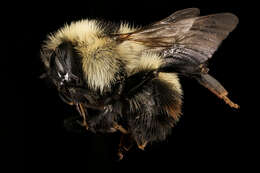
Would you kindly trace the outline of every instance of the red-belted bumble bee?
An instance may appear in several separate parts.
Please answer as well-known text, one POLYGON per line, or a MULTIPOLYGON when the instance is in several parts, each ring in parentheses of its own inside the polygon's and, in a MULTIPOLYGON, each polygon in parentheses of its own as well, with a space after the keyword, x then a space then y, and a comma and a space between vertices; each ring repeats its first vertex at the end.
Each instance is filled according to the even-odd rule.
POLYGON ((236 108, 240 107, 227 97, 228 93, 221 84, 208 73, 207 63, 221 43, 238 24, 238 18, 230 13, 222 13, 203 16, 199 16, 200 11, 196 7, 179 11, 162 20, 140 28, 131 27, 128 23, 121 23, 117 24, 96 20, 80 20, 65 26, 48 36, 41 49, 41 57, 46 69, 46 74, 56 86, 62 100, 71 105, 75 106, 82 118, 84 127, 90 131, 107 133, 119 131, 123 134, 119 147, 119 156, 123 158, 123 153, 129 149, 135 142, 140 149, 144 149, 149 142, 164 140, 170 133, 172 128, 178 120, 181 114, 182 98, 182 89, 177 75, 192 77, 232 107, 236 108))

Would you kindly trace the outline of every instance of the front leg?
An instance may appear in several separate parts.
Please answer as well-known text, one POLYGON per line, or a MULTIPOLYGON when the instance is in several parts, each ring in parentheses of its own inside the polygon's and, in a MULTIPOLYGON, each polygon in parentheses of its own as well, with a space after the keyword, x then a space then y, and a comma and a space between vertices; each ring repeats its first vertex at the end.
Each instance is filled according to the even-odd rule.
POLYGON ((76 106, 77 109, 81 116, 82 116, 83 120, 81 124, 83 126, 86 128, 87 131, 89 127, 88 126, 86 116, 87 118, 87 110, 82 103, 77 103, 76 106))

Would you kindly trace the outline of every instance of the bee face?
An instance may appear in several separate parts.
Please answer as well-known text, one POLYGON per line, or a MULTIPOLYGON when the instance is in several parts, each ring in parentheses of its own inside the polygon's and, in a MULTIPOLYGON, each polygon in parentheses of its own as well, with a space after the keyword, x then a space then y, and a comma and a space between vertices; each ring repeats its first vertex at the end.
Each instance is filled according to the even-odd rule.
POLYGON ((68 43, 64 42, 55 49, 52 54, 50 58, 50 61, 49 76, 57 88, 62 99, 66 102, 77 102, 80 100, 74 98, 79 98, 78 95, 80 95, 77 91, 78 88, 83 89, 84 87, 84 83, 82 77, 81 69, 79 65, 80 65, 78 61, 81 57, 75 52, 73 47, 71 43, 68 43))
POLYGON ((54 83, 58 88, 65 87, 74 87, 82 85, 82 82, 80 69, 79 65, 77 68, 77 61, 80 57, 73 51, 73 48, 71 44, 65 42, 58 46, 54 52, 52 54, 50 60, 50 74, 52 79, 54 83))

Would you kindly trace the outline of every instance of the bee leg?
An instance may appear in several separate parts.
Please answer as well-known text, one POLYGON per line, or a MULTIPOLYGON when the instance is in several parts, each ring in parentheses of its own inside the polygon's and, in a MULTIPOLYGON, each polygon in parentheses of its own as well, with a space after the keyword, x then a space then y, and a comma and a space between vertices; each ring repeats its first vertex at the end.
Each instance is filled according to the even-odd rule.
POLYGON ((123 127, 121 125, 115 124, 114 127, 115 129, 120 131, 120 132, 124 134, 128 134, 128 131, 123 127))
POLYGON ((197 79, 200 84, 207 88, 213 93, 221 99, 223 99, 227 105, 228 104, 230 107, 238 109, 239 107, 240 106, 236 104, 229 99, 227 95, 228 95, 228 93, 224 87, 214 78, 208 74, 201 74, 197 79))
POLYGON ((145 141, 141 144, 138 144, 138 148, 144 151, 144 150, 148 143, 149 142, 145 141))
POLYGON ((62 101, 72 106, 74 105, 74 102, 68 99, 66 96, 59 93, 59 95, 62 101))
POLYGON ((118 150, 118 154, 119 160, 122 160, 124 156, 131 148, 134 145, 134 141, 130 135, 131 134, 122 134, 120 141, 118 150))
POLYGON ((81 125, 85 127, 87 131, 89 129, 86 119, 86 113, 87 113, 85 108, 84 107, 82 103, 78 103, 76 106, 77 109, 81 116, 82 116, 83 120, 81 124, 81 125))

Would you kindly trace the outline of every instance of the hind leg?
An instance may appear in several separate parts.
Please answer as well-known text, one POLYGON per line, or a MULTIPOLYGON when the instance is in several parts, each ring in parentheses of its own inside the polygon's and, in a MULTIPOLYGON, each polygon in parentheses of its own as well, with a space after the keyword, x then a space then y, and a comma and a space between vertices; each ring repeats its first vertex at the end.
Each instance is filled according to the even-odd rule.
POLYGON ((125 154, 131 149, 134 144, 134 141, 132 137, 131 138, 131 134, 122 134, 120 141, 118 150, 118 154, 119 160, 122 160, 125 154))

